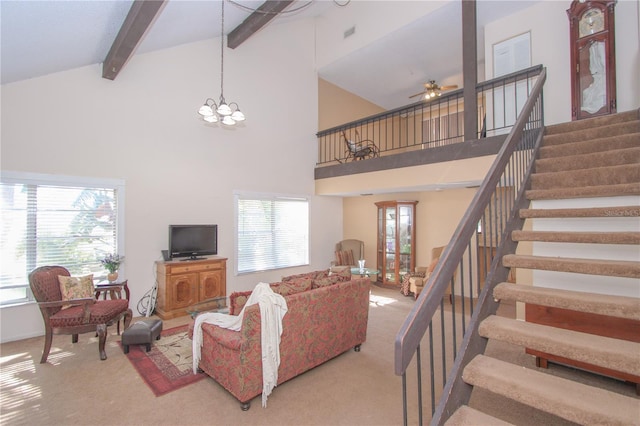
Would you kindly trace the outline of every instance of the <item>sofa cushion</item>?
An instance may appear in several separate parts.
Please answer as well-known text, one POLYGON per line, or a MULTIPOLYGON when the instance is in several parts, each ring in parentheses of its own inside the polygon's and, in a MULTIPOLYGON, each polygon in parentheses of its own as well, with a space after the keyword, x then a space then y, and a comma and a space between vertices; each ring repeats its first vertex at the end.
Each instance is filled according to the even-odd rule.
POLYGON ((270 284, 271 289, 276 293, 281 295, 286 296, 297 293, 310 290, 312 287, 312 278, 297 278, 299 279, 294 279, 284 282, 270 284))
MULTIPOLYGON (((293 278, 286 282, 272 283, 270 285, 271 289, 276 293, 286 297, 286 296, 309 290, 312 288, 312 279, 307 277, 305 278, 293 278)), ((230 315, 238 315, 246 303, 252 291, 247 291, 243 292, 235 292, 230 295, 230 315)))
POLYGON ((329 270, 317 270, 319 271, 315 271, 298 274, 286 276, 283 277, 281 281, 286 282, 302 278, 309 278, 313 280, 314 279, 328 275, 329 270))
POLYGON ((339 282, 351 281, 351 273, 350 268, 344 268, 333 272, 329 273, 325 276, 314 279, 312 283, 312 287, 313 289, 327 286, 335 284, 339 282))
POLYGON ((353 251, 351 250, 345 250, 341 251, 337 251, 335 252, 336 260, 336 264, 337 266, 344 265, 355 265, 354 257, 353 255, 353 251))

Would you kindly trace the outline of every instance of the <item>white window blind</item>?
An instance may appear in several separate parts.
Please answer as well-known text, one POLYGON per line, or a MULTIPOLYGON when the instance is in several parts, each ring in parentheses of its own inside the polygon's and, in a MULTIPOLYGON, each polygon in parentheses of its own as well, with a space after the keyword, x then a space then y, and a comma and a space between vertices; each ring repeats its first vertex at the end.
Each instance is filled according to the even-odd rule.
POLYGON ((236 237, 236 273, 241 274, 296 266, 307 265, 309 261, 309 204, 307 198, 290 198, 265 195, 236 195, 237 228, 236 237))
POLYGON ((97 280, 107 275, 99 260, 107 254, 118 252, 118 233, 121 211, 118 207, 121 199, 119 192, 125 189, 110 185, 96 185, 100 182, 90 181, 82 184, 82 178, 75 178, 76 182, 58 182, 54 176, 51 183, 46 182, 46 177, 37 179, 15 177, 7 178, 3 176, 0 186, 2 224, 0 243, 1 266, 0 279, 0 305, 30 300, 31 296, 28 287, 28 274, 38 266, 59 265, 68 269, 72 275, 83 275, 93 273, 97 280))

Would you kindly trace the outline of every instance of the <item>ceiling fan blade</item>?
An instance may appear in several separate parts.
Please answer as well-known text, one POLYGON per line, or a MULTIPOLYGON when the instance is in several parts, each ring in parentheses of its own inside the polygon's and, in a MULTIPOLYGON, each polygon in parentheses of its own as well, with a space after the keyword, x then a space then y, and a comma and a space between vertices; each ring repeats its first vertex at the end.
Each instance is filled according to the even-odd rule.
POLYGON ((425 91, 409 96, 409 99, 419 96, 423 95, 427 92, 425 91))
POLYGON ((450 90, 458 88, 458 86, 456 85, 450 85, 448 86, 441 86, 440 89, 442 91, 446 90, 450 90))

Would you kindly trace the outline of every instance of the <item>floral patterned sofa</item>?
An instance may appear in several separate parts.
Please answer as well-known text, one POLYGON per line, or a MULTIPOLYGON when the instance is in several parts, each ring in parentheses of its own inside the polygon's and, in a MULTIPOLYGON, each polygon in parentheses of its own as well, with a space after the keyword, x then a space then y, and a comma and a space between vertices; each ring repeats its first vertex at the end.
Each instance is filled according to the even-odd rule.
MULTIPOLYGON (((330 275, 328 271, 319 271, 282 278, 282 282, 271 284, 273 291, 284 295, 289 310, 284 317, 280 348, 281 361, 278 371, 278 385, 353 348, 357 351, 366 339, 369 303, 370 279, 352 279, 348 268, 345 272, 330 275)), ((202 325, 203 336, 202 353, 199 367, 240 401, 242 410, 248 410, 252 399, 262 393, 261 326, 260 310, 258 304, 246 307, 241 331, 233 331, 206 323, 202 325)), ((237 316, 252 292, 243 292, 230 295, 230 314, 237 316)))

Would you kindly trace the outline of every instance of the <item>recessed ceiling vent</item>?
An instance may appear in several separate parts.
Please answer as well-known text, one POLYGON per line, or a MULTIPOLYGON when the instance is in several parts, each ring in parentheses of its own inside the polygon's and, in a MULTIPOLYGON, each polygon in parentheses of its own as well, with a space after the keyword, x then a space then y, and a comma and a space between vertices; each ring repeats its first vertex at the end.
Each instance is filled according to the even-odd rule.
POLYGON ((344 37, 345 39, 351 36, 355 33, 355 26, 352 27, 348 29, 344 32, 344 37))

